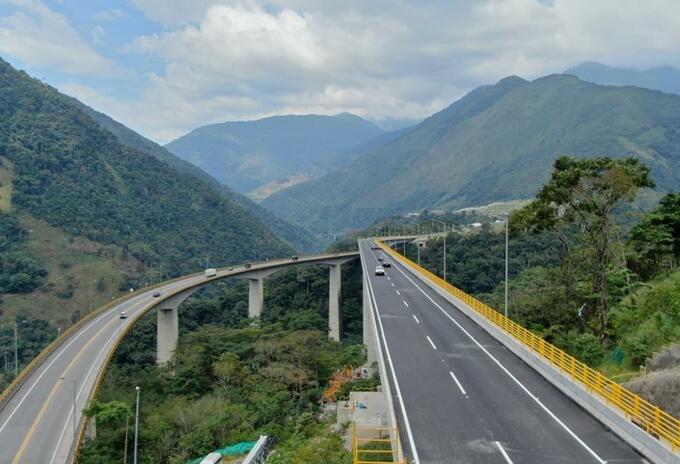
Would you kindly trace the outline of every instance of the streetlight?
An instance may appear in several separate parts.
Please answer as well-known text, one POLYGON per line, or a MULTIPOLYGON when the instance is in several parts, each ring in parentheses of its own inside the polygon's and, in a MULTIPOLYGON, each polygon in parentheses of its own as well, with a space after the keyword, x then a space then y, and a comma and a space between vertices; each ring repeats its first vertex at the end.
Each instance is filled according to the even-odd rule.
POLYGON ((25 320, 21 321, 15 321, 14 324, 14 346, 15 368, 15 378, 17 377, 18 373, 18 325, 21 324, 29 322, 28 320, 25 320))
POLYGON ((446 234, 447 236, 446 228, 447 224, 445 222, 433 219, 434 222, 437 222, 442 224, 444 229, 443 254, 444 254, 443 259, 443 280, 446 281, 446 271, 447 267, 446 262, 446 234))
POLYGON ((138 446, 138 439, 139 419, 139 415, 140 393, 140 387, 136 385, 135 389, 136 393, 136 402, 135 425, 134 447, 133 458, 133 464, 137 464, 138 446))
POLYGON ((507 319, 508 316, 508 301, 509 289, 508 285, 509 265, 509 217, 503 217, 503 221, 505 224, 505 278, 504 301, 504 314, 507 319))

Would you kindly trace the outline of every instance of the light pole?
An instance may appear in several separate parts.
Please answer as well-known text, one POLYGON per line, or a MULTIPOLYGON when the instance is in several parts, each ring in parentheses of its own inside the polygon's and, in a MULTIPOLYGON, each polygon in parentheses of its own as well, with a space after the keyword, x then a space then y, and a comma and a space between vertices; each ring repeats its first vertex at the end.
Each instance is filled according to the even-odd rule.
POLYGON ((505 264, 504 275, 505 279, 504 292, 504 313, 505 317, 508 317, 509 286, 508 280, 509 272, 509 217, 504 217, 503 220, 505 224, 505 264))
POLYGON ((444 229, 443 251, 443 280, 446 281, 447 272, 446 257, 447 252, 446 243, 446 234, 447 236, 446 227, 446 223, 442 221, 436 220, 432 220, 435 222, 441 223, 443 225, 444 229))
POLYGON ((506 218, 505 221, 505 284, 504 307, 504 314, 507 319, 508 316, 508 284, 509 262, 509 218, 506 218))
POLYGON ((136 385, 135 389, 136 393, 136 401, 135 424, 135 432, 134 443, 133 460, 133 464, 137 464, 138 448, 138 441, 139 419, 139 415, 140 393, 140 387, 136 385))
POLYGON ((29 322, 27 321, 29 320, 25 320, 21 321, 15 321, 14 326, 14 347, 15 369, 15 379, 18 374, 18 325, 21 324, 29 322))

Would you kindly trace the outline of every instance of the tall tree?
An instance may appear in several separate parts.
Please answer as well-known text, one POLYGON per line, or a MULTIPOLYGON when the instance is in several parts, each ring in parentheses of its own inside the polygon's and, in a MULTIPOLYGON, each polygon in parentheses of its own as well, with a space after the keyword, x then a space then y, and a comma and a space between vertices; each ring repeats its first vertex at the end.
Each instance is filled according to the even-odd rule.
POLYGON ((649 174, 650 169, 634 158, 614 159, 607 157, 581 159, 563 156, 556 160, 551 178, 540 190, 535 200, 518 213, 513 220, 514 229, 521 228, 537 231, 554 230, 563 242, 570 291, 573 291, 574 274, 573 257, 573 239, 566 232, 572 224, 578 226, 577 238, 580 253, 583 258, 590 288, 586 301, 591 327, 601 339, 607 339, 609 322, 609 293, 608 274, 614 258, 614 246, 616 242, 614 211, 625 203, 633 200, 640 188, 650 188, 655 185, 649 174))
POLYGON ((645 215, 641 221, 631 230, 630 243, 639 258, 635 264, 635 270, 648 276, 664 267, 675 268, 680 262, 680 193, 672 193, 665 196, 660 202, 659 206, 645 215))

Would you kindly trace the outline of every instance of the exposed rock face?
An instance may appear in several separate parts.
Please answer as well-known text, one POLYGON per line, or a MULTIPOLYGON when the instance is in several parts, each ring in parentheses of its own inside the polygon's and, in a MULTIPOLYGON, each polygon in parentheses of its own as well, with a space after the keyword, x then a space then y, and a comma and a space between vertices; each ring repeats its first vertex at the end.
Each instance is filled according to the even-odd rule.
POLYGON ((680 345, 674 344, 665 348, 660 352, 655 354, 646 360, 647 374, 623 385, 629 390, 640 395, 647 400, 656 405, 675 417, 680 417, 680 345))

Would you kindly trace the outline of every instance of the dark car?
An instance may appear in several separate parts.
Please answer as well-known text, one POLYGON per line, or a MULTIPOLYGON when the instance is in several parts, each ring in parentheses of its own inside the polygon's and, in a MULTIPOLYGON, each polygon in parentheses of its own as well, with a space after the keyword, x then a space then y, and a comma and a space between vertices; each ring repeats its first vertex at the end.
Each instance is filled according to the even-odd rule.
POLYGON ((390 268, 391 266, 391 262, 387 261, 383 262, 382 266, 385 268, 390 268))
POLYGON ((297 255, 293 255, 292 257, 291 255, 291 260, 296 261, 299 259, 297 255))
POLYGON ((160 291, 156 291, 153 293, 153 297, 159 297, 161 296, 161 292, 160 291))

